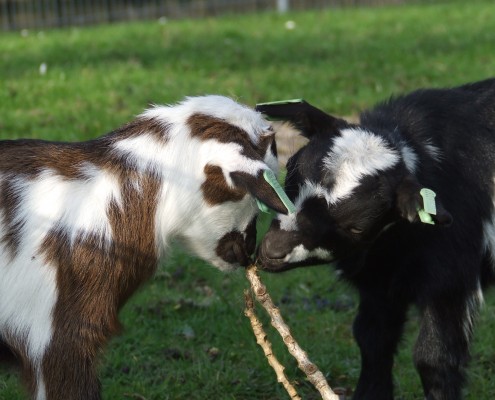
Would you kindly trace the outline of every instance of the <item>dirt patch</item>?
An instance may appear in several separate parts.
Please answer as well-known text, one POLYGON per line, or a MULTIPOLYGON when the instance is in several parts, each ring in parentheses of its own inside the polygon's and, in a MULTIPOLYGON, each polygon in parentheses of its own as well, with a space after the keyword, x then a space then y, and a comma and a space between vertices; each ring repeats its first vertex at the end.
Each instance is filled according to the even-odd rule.
POLYGON ((287 161, 294 153, 308 142, 308 139, 300 135, 300 132, 297 130, 289 123, 274 122, 272 124, 276 132, 276 138, 278 154, 279 164, 281 168, 285 168, 287 161))
MULTIPOLYGON (((300 132, 289 123, 283 122, 271 122, 276 132, 276 137, 280 168, 285 168, 287 161, 294 153, 308 142, 308 139, 300 135, 300 132)), ((358 116, 355 115, 342 118, 351 123, 358 123, 358 116)))

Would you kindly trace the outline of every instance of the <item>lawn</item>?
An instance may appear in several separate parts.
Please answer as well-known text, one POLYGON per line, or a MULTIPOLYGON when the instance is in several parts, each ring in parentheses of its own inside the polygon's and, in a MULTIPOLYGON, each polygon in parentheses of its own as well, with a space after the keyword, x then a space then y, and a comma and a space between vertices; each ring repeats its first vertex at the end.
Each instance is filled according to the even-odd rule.
MULTIPOLYGON (((211 93, 226 94, 253 106, 256 102, 301 97, 336 115, 354 116, 362 109, 394 94, 425 86, 451 86, 492 76, 495 70, 495 22, 492 1, 478 1, 376 8, 333 9, 276 15, 271 13, 211 19, 138 23, 40 32, 2 33, 0 39, 0 138, 30 137, 57 140, 81 140, 95 137, 122 125, 152 103, 172 103, 188 95, 211 93)), ((100 367, 105 399, 288 399, 255 342, 248 320, 243 316, 243 290, 247 285, 242 270, 226 275, 176 249, 154 277, 121 311, 124 333, 110 342, 100 367)), ((327 377, 333 387, 354 387, 359 371, 358 350, 352 338, 351 326, 357 303, 354 291, 335 278, 329 265, 292 271, 281 275, 262 275, 299 343, 327 377)), ((495 330, 495 295, 488 291, 475 338, 466 399, 489 399, 495 396, 495 352, 493 337, 495 330)), ((413 309, 405 338, 395 366, 397 399, 421 399, 421 389, 410 355, 419 319, 413 309)), ((304 399, 318 398, 271 329, 275 350, 304 399)), ((15 369, 0 365, 0 400, 25 400, 15 369)), ((259 227, 266 227, 266 216, 259 227)))

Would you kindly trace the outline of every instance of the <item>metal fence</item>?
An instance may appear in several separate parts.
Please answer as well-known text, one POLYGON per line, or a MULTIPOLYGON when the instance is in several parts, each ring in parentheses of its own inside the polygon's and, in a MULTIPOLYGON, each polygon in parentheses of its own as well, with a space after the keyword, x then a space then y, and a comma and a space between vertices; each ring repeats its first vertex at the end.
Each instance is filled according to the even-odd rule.
POLYGON ((193 18, 218 15, 222 14, 252 12, 264 10, 279 10, 333 7, 343 7, 347 6, 397 4, 405 3, 406 0, 0 0, 0 22, 3 30, 40 29, 56 27, 77 26, 122 21, 167 18, 173 19, 186 17, 193 18))

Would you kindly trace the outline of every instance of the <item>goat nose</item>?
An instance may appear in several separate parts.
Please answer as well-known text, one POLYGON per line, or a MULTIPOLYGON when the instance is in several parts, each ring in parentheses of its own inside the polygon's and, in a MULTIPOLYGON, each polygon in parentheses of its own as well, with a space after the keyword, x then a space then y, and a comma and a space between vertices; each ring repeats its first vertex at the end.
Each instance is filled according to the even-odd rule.
POLYGON ((276 234, 272 234, 268 233, 263 240, 261 248, 261 256, 270 259, 283 259, 288 253, 287 245, 284 243, 283 238, 276 234))
POLYGON ((233 231, 224 235, 219 241, 217 245, 216 252, 217 255, 230 264, 238 264, 242 266, 246 266, 249 264, 250 260, 245 246, 244 239, 240 232, 233 231))

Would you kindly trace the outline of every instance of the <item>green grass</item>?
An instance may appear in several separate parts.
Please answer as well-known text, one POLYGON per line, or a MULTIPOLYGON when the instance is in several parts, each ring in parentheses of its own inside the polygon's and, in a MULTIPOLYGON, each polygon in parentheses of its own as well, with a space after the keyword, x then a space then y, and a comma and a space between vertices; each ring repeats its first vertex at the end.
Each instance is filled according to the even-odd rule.
MULTIPOLYGON (((292 13, 285 15, 267 14, 172 22, 163 25, 151 22, 30 33, 26 38, 14 33, 0 34, 0 138, 32 137, 59 140, 79 140, 96 137, 125 123, 151 103, 172 103, 188 95, 215 93, 230 95, 246 103, 301 97, 331 112, 348 116, 393 94, 425 86, 450 86, 491 76, 495 70, 495 22, 491 0, 433 5, 351 9, 292 13), (294 20, 296 29, 286 30, 285 21, 294 20), (41 63, 48 65, 46 75, 38 73, 41 63)), ((154 278, 125 307, 120 315, 126 330, 112 341, 102 358, 101 373, 105 399, 287 399, 256 343, 247 320, 243 315, 243 289, 248 286, 241 271, 226 275, 176 250, 154 278)), ((296 338, 335 386, 354 387, 359 371, 359 355, 350 330, 357 303, 353 290, 335 279, 330 267, 316 267, 274 276, 263 274, 273 298, 278 302, 296 338)), ((495 296, 489 292, 476 334, 467 399, 487 399, 495 397, 495 350, 492 343, 495 330, 495 296)), ((419 319, 413 311, 396 367, 397 399, 421 399, 420 382, 413 368, 410 354, 419 319)), ((318 398, 271 329, 275 350, 304 399, 318 398)), ((0 400, 19 400, 25 398, 14 369, 0 365, 0 400)))

